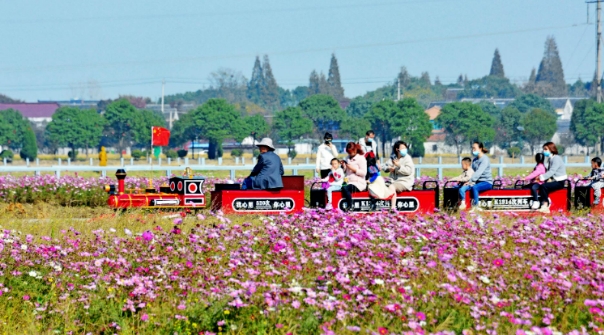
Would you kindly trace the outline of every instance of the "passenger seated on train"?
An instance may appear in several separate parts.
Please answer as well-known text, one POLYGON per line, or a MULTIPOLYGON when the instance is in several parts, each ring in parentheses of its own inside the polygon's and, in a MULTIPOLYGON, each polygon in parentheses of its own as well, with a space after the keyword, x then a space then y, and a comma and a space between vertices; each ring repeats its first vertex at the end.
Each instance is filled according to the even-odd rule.
POLYGON ((284 171, 280 157, 274 153, 275 149, 272 140, 269 138, 263 138, 257 145, 260 152, 257 163, 254 167, 249 176, 243 181, 242 189, 267 190, 274 190, 283 188, 282 178, 284 171))
POLYGON ((535 210, 539 208, 540 204, 539 202, 538 191, 543 181, 539 180, 539 177, 547 171, 544 165, 544 157, 543 153, 537 153, 535 156, 536 165, 532 173, 525 177, 524 180, 531 183, 522 187, 525 189, 530 189, 533 201, 531 208, 535 210))
POLYGON ((390 177, 393 181, 392 185, 395 187, 396 192, 411 191, 415 182, 415 169, 413 161, 411 157, 408 153, 408 145, 402 141, 396 141, 392 149, 392 154, 389 161, 386 164, 384 170, 390 173, 390 177))
POLYGON ((539 186, 539 193, 541 196, 542 202, 539 211, 545 213, 550 213, 549 193, 556 190, 563 189, 567 178, 566 168, 562 159, 558 154, 557 146, 552 142, 546 142, 543 147, 543 154, 548 160, 546 164, 547 172, 539 176, 539 180, 545 182, 539 186))
POLYGON ((471 166, 472 160, 470 157, 464 157, 461 162, 461 166, 463 171, 459 176, 449 179, 449 181, 453 181, 458 183, 459 187, 460 187, 469 182, 474 172, 474 171, 471 166))
POLYGON ((488 151, 482 142, 474 142, 472 145, 472 154, 474 158, 472 162, 472 169, 475 171, 467 184, 463 186, 459 189, 459 197, 461 201, 459 208, 461 210, 465 210, 466 208, 465 196, 467 191, 471 191, 472 201, 472 210, 480 210, 478 204, 479 198, 479 194, 485 191, 492 189, 493 181, 491 167, 489 158, 486 154, 488 151))
POLYGON ((325 188, 327 195, 328 201, 325 208, 326 210, 330 210, 333 208, 332 201, 332 192, 341 190, 342 184, 343 184, 344 174, 340 161, 336 158, 331 159, 331 167, 330 171, 326 177, 320 180, 327 184, 325 188))
POLYGON ((601 198, 601 190, 604 185, 604 169, 601 168, 602 160, 598 157, 596 157, 591 160, 592 170, 588 178, 593 181, 589 184, 594 190, 594 200, 593 205, 599 205, 601 198))

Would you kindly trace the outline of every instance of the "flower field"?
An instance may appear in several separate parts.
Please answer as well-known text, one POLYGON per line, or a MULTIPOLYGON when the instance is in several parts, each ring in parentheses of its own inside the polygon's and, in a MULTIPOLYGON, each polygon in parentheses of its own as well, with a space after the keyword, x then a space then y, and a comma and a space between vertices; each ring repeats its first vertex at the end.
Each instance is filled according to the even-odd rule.
POLYGON ((230 217, 208 212, 194 216, 170 218, 134 212, 116 217, 108 212, 86 221, 62 220, 58 211, 46 224, 26 222, 6 206, 0 208, 3 232, 0 241, 0 329, 1 333, 70 334, 430 334, 594 334, 604 327, 604 217, 598 216, 526 219, 510 216, 479 217, 473 214, 403 217, 386 214, 355 216, 311 210, 299 215, 268 217, 230 217))

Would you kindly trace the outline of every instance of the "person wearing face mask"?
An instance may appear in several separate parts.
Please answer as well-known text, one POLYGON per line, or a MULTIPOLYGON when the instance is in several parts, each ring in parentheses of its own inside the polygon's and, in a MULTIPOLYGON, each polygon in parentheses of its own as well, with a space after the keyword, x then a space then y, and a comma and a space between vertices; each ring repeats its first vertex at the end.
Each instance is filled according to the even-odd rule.
POLYGON ((392 185, 395 188, 396 192, 412 191, 415 180, 415 169, 413 161, 408 151, 408 145, 402 141, 397 141, 393 146, 391 159, 386 164, 384 170, 390 173, 390 177, 393 181, 392 185))
POLYGON ((474 142, 472 145, 472 154, 474 158, 472 162, 472 169, 475 171, 467 184, 463 186, 459 189, 459 197, 461 202, 459 208, 461 211, 466 209, 465 195, 468 190, 471 192, 472 200, 472 211, 477 210, 481 210, 478 205, 479 194, 485 191, 492 189, 493 184, 493 180, 490 162, 489 158, 486 154, 488 151, 482 142, 474 142))
POLYGON ((333 159, 338 157, 338 152, 336 146, 332 142, 333 136, 327 131, 324 136, 324 142, 317 148, 316 169, 317 173, 321 173, 320 174, 321 179, 326 178, 331 171, 331 162, 333 159))
POLYGON ((546 159, 547 172, 539 176, 539 181, 546 181, 540 185, 539 190, 541 201, 539 212, 550 213, 549 193, 556 190, 564 188, 564 185, 567 178, 566 169, 564 162, 560 156, 558 156, 558 151, 556 145, 552 142, 548 142, 543 145, 543 154, 546 159))
POLYGON ((377 153, 377 144, 375 140, 375 134, 373 130, 370 130, 366 132, 366 136, 360 139, 359 139, 358 143, 361 147, 364 153, 369 153, 367 152, 373 151, 377 158, 378 160, 377 153))

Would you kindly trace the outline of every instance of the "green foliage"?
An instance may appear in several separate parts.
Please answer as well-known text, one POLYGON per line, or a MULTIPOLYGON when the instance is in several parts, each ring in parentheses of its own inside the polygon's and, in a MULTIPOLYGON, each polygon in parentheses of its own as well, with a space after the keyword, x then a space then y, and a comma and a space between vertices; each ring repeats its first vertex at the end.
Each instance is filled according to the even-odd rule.
POLYGON ((604 123, 604 104, 599 104, 592 100, 581 100, 576 102, 571 119, 570 129, 578 143, 587 146, 594 146, 602 142, 602 126, 604 123))
POLYGON ((478 103, 478 106, 485 112, 490 115, 496 120, 500 119, 501 117, 501 109, 498 107, 493 103, 492 102, 487 100, 483 100, 478 103))
POLYGON ((164 152, 167 158, 174 159, 178 158, 178 154, 175 150, 171 149, 169 149, 164 152))
POLYGON ((231 156, 234 157, 241 157, 243 154, 243 150, 238 148, 236 148, 231 150, 231 156))
POLYGON ((255 148, 257 149, 253 149, 253 153, 252 151, 254 157, 258 157, 256 156, 260 155, 260 153, 259 149, 255 148))
POLYGON ((500 54, 498 50, 496 48, 492 62, 490 73, 489 76, 505 77, 504 68, 502 63, 500 54))
POLYGON ((524 129, 522 132, 523 139, 530 143, 534 154, 535 146, 538 146, 545 142, 550 140, 557 130, 556 117, 555 115, 544 110, 537 108, 522 116, 521 124, 524 129))
POLYGON ((337 100, 342 100, 344 97, 344 90, 341 84, 341 80, 340 76, 338 63, 334 53, 332 54, 329 71, 328 73, 327 82, 329 90, 329 94, 337 100))
POLYGON ((412 146, 409 148, 409 152, 412 157, 424 157, 425 155, 425 148, 423 143, 419 144, 416 144, 412 146))
POLYGON ((536 108, 544 110, 553 114, 555 114, 555 110, 549 101, 541 97, 534 94, 528 94, 517 97, 513 102, 508 105, 508 107, 513 107, 517 109, 522 113, 526 113, 531 111, 531 110, 536 108))
POLYGON ((261 104, 261 102, 263 91, 263 87, 265 84, 264 71, 263 71, 259 56, 256 56, 251 78, 248 84, 247 91, 247 96, 250 101, 257 104, 261 104))
POLYGON ((464 98, 482 98, 486 99, 495 98, 513 98, 520 95, 520 89, 509 81, 507 78, 500 76, 487 76, 469 81, 464 87, 464 91, 459 94, 459 97, 464 98))
POLYGON ((446 133, 448 142, 456 145, 459 154, 461 154, 461 148, 465 145, 469 146, 471 141, 489 142, 494 139, 495 133, 493 127, 494 121, 492 117, 483 111, 479 106, 469 102, 454 102, 444 106, 436 120, 444 129, 446 133))
POLYGON ((390 140, 395 137, 395 135, 392 130, 393 122, 402 116, 398 107, 394 101, 390 100, 384 100, 374 105, 370 112, 365 115, 365 119, 370 122, 371 128, 375 131, 376 135, 380 140, 382 144, 382 152, 385 152, 385 142, 390 140))
POLYGON ((253 132, 257 133, 255 135, 256 139, 260 139, 264 137, 268 136, 270 128, 264 117, 259 114, 258 114, 243 118, 243 127, 241 127, 239 133, 234 135, 234 137, 237 142, 241 142, 245 138, 249 136, 253 132))
POLYGON ((357 97, 352 99, 349 105, 346 109, 346 113, 349 117, 356 118, 363 118, 366 113, 370 111, 374 103, 371 99, 369 99, 362 97, 357 97))
POLYGON ((396 106, 399 110, 391 121, 392 131, 395 136, 394 137, 398 136, 409 145, 413 152, 416 153, 416 157, 424 154, 424 147, 423 145, 427 138, 431 135, 433 127, 427 113, 425 113, 424 108, 413 98, 406 98, 398 102, 396 106))
POLYGON ((546 39, 545 46, 544 56, 539 66, 536 78, 536 88, 542 95, 550 97, 557 96, 566 96, 567 92, 567 88, 561 62, 556 43, 553 37, 550 36, 546 39))
POLYGON ((509 147, 507 150, 508 156, 511 158, 516 158, 520 156, 522 152, 522 151, 519 147, 513 146, 514 147, 509 147))
POLYGON ((183 149, 179 149, 181 150, 177 150, 177 153, 179 158, 183 158, 187 157, 188 153, 188 151, 183 149))
POLYGON ((297 155, 297 153, 295 149, 291 149, 293 150, 289 150, 287 155, 288 155, 289 158, 294 159, 297 155))
POLYGON ((131 157, 135 160, 140 160, 144 155, 142 151, 137 149, 131 151, 131 157))
POLYGON ((8 163, 12 163, 14 157, 14 153, 10 150, 2 150, 2 152, 0 152, 0 160, 3 161, 4 161, 5 157, 8 163))
POLYGON ((162 112, 158 112, 149 110, 137 110, 135 114, 135 121, 132 130, 134 140, 138 146, 151 148, 152 127, 155 126, 166 127, 166 123, 165 119, 161 113, 162 112))
POLYGON ((264 73, 264 84, 262 87, 262 98, 261 100, 266 108, 273 111, 278 109, 280 106, 280 101, 279 88, 272 72, 268 56, 266 54, 264 57, 263 69, 264 73))
POLYGON ((123 157, 122 153, 126 148, 134 139, 135 133, 132 129, 136 129, 138 120, 137 111, 133 105, 127 99, 120 99, 110 103, 105 110, 104 117, 106 121, 106 125, 105 132, 112 143, 120 151, 120 157, 123 157))
POLYGON ((307 98, 300 102, 299 106, 302 110, 304 115, 314 123, 315 131, 317 135, 321 134, 326 131, 333 131, 339 128, 340 124, 345 118, 346 114, 340 107, 338 102, 332 97, 328 95, 318 94, 307 98))
POLYGON ((68 157, 71 161, 75 161, 77 160, 78 152, 75 150, 70 150, 68 153, 68 157))
POLYGON ((38 149, 35 135, 32 129, 28 128, 25 132, 24 137, 23 146, 20 152, 20 157, 25 160, 28 159, 31 161, 35 159, 37 156, 38 149))
POLYGON ((46 133, 50 141, 58 146, 65 146, 70 147, 73 151, 77 148, 90 148, 98 145, 101 139, 105 123, 105 119, 101 117, 97 111, 93 109, 89 109, 85 110, 73 107, 64 106, 59 108, 53 115, 51 121, 46 128, 46 133))
POLYGON ((508 106, 501 111, 500 117, 495 123, 496 134, 495 137, 495 141, 500 147, 505 148, 510 146, 512 142, 520 141, 522 137, 522 132, 519 128, 521 124, 522 113, 514 107, 508 106))
POLYGON ((340 127, 339 134, 341 138, 350 138, 355 141, 360 138, 364 136, 367 130, 371 129, 371 123, 367 119, 363 118, 358 118, 349 116, 341 122, 340 127))
POLYGON ((289 142, 311 133, 313 128, 313 124, 311 120, 304 117, 301 108, 297 107, 290 107, 275 114, 273 127, 276 131, 279 138, 283 141, 289 142))
POLYGON ((0 145, 7 146, 12 149, 18 149, 22 147, 25 133, 30 127, 29 121, 22 116, 20 112, 12 109, 0 111, 0 145))

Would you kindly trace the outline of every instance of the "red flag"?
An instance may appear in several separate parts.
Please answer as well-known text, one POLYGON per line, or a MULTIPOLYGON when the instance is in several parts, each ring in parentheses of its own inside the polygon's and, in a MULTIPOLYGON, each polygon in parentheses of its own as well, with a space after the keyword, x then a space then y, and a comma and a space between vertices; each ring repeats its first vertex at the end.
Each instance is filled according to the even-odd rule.
POLYGON ((166 146, 169 144, 170 132, 168 129, 160 127, 154 126, 152 126, 152 146, 166 146))

